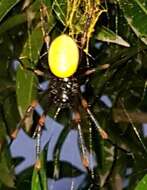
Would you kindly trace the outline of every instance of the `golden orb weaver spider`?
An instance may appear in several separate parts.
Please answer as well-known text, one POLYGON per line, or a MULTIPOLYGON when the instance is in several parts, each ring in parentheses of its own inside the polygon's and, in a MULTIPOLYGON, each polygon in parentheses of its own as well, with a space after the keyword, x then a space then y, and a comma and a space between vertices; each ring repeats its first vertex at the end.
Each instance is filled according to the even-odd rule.
MULTIPOLYGON (((81 127, 81 118, 79 108, 80 107, 85 111, 93 123, 103 139, 108 139, 108 135, 100 126, 98 122, 95 118, 93 114, 90 110, 86 99, 82 97, 82 93, 77 79, 74 75, 77 70, 79 62, 79 51, 77 45, 73 39, 67 35, 64 34, 59 36, 52 42, 48 52, 49 67, 52 73, 53 74, 49 75, 51 85, 49 86, 47 91, 48 95, 48 103, 50 107, 53 103, 58 105, 55 115, 54 113, 54 119, 58 120, 58 115, 62 109, 67 108, 71 111, 71 118, 76 125, 78 130, 81 147, 82 162, 85 167, 89 167, 89 163, 85 146, 82 132, 81 127), (58 85, 58 90, 57 88, 58 85)), ((32 137, 36 138, 36 166, 38 169, 41 167, 39 162, 40 148, 40 144, 41 132, 43 127, 45 123, 45 118, 49 110, 48 106, 38 121, 37 127, 32 137)), ((34 100, 27 110, 22 120, 19 122, 18 127, 15 132, 11 135, 13 139, 16 138, 17 133, 19 128, 28 116, 35 108, 38 104, 38 100, 34 100)), ((38 75, 44 75, 43 71, 35 70, 31 70, 30 68, 26 68, 38 75)), ((89 69, 87 73, 92 73, 89 69)))

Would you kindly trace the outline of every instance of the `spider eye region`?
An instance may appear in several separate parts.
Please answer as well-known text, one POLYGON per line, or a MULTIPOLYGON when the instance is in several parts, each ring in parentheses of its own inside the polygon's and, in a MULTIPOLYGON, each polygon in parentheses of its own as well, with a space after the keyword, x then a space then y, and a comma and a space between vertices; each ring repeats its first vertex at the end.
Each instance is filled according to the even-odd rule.
POLYGON ((66 78, 72 76, 76 71, 78 67, 79 59, 79 50, 76 43, 72 38, 67 35, 64 34, 59 36, 52 42, 48 52, 48 59, 49 67, 52 73, 56 76, 60 78, 66 78))

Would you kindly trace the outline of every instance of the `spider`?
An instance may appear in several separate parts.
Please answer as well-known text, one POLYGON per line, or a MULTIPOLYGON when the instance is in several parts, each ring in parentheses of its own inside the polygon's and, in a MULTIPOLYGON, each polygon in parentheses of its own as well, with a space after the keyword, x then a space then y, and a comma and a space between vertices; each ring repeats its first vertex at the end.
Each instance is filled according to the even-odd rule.
MULTIPOLYGON (((33 138, 36 138, 36 166, 39 170, 40 166, 41 168, 39 159, 40 151, 40 144, 41 132, 45 123, 45 118, 49 111, 51 104, 57 105, 57 109, 54 115, 54 119, 58 121, 58 116, 61 111, 66 108, 69 109, 70 113, 71 120, 76 124, 78 132, 81 149, 82 162, 84 166, 88 168, 89 166, 88 156, 82 132, 81 125, 81 118, 79 109, 82 108, 86 113, 94 124, 100 135, 103 139, 108 139, 108 135, 100 126, 98 122, 89 108, 87 100, 83 97, 82 92, 78 79, 75 75, 78 67, 79 61, 79 50, 77 45, 75 41, 68 35, 62 34, 55 39, 52 43, 48 51, 49 65, 49 69, 45 72, 38 70, 33 70, 27 67, 26 69, 33 71, 35 74, 48 77, 50 82, 48 88, 46 92, 48 96, 48 105, 45 109, 43 114, 41 116, 38 121, 37 126, 33 135, 33 138), (72 56, 73 54, 73 60, 72 56)), ((22 124, 30 114, 34 111, 39 102, 35 99, 27 109, 22 120, 19 122, 18 127, 12 135, 13 139, 17 137, 18 130, 22 124)), ((94 71, 89 69, 85 72, 84 76, 94 71)))
MULTIPOLYGON (((44 113, 40 116, 38 120, 32 136, 36 141, 36 161, 34 167, 38 170, 40 170, 41 166, 40 156, 41 152, 41 137, 42 131, 44 127, 46 117, 52 106, 56 106, 56 110, 53 116, 55 120, 59 122, 59 116, 64 109, 68 110, 71 123, 73 123, 74 127, 78 132, 78 138, 80 149, 80 153, 83 166, 85 167, 92 183, 95 187, 97 182, 92 179, 92 172, 90 168, 89 157, 89 153, 86 147, 85 142, 83 135, 83 131, 82 126, 83 119, 81 116, 81 112, 85 112, 85 113, 90 119, 93 123, 98 131, 102 139, 108 139, 108 135, 100 126, 94 115, 91 111, 88 104, 87 100, 83 97, 83 91, 79 82, 77 73, 79 62, 80 52, 79 54, 79 49, 74 39, 73 39, 68 35, 63 34, 54 39, 48 50, 49 65, 49 69, 42 71, 37 69, 25 68, 22 62, 21 63, 22 68, 29 70, 38 76, 45 77, 49 82, 48 87, 45 92, 47 95, 47 104, 44 108, 44 113), (58 48, 55 47, 58 40, 60 41, 60 45, 57 44, 60 47, 58 48), (69 57, 69 54, 74 55, 73 58, 69 57), (56 61, 57 67, 54 68, 56 61), (54 53, 58 52, 60 56, 54 53), (63 63, 67 64, 66 68, 63 63), (60 59, 62 55, 63 60, 60 59), (71 46, 71 49, 68 47, 71 46), (63 68, 64 70, 61 72, 63 68), (64 66, 65 68, 61 67, 64 66)), ((19 130, 24 124, 26 120, 30 117, 35 110, 38 104, 40 104, 40 100, 34 100, 28 107, 25 112, 23 117, 18 124, 16 130, 11 134, 12 139, 15 139, 19 130)), ((82 75, 85 77, 94 71, 90 69, 86 69, 88 70, 82 75)), ((55 166, 54 171, 54 177, 58 179, 58 172, 55 166)))
MULTIPOLYGON (((42 71, 37 69, 25 68, 21 62, 22 67, 29 70, 35 74, 46 78, 49 80, 49 84, 46 90, 47 98, 47 104, 42 115, 39 118, 34 132, 32 137, 36 139, 36 160, 35 167, 38 171, 41 167, 40 155, 41 151, 41 135, 45 122, 46 117, 50 111, 51 107, 55 105, 56 109, 53 117, 57 121, 59 121, 59 116, 65 108, 69 113, 69 118, 68 119, 72 121, 74 127, 78 132, 81 159, 83 165, 86 169, 90 177, 91 181, 91 188, 96 187, 97 183, 95 180, 95 176, 92 176, 92 172, 90 167, 89 158, 89 153, 87 149, 85 144, 85 140, 83 134, 83 119, 81 115, 82 111, 87 116, 94 125, 96 129, 100 135, 102 139, 107 140, 113 145, 116 146, 110 140, 108 135, 106 131, 102 129, 94 115, 90 109, 88 102, 84 96, 84 91, 82 90, 78 75, 78 70, 80 55, 78 46, 73 38, 68 35, 62 34, 54 39, 50 46, 48 50, 48 61, 49 69, 42 71)), ((22 120, 18 123, 18 127, 11 136, 14 140, 16 138, 18 131, 25 121, 32 113, 40 102, 38 100, 34 100, 31 104, 27 109, 22 120)), ((79 77, 87 78, 90 74, 94 72, 94 69, 89 68, 79 77)), ((57 171, 54 167, 54 177, 56 176, 58 177, 57 171)), ((128 155, 128 151, 124 151, 127 153, 128 155)))

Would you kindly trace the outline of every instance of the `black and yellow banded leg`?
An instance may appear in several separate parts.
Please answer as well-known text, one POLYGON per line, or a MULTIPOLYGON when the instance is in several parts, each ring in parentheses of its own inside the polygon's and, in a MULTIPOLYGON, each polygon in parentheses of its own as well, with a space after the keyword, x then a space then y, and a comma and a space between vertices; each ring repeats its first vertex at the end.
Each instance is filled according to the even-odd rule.
POLYGON ((81 155, 82 163, 85 168, 89 168, 89 154, 87 149, 85 145, 84 138, 82 133, 81 124, 80 125, 81 121, 80 114, 79 112, 74 112, 73 115, 73 121, 76 123, 78 132, 79 142, 81 153, 81 155))
POLYGON ((97 129, 99 133, 103 140, 104 139, 108 139, 108 135, 100 126, 98 122, 88 107, 88 104, 86 100, 84 99, 81 100, 83 108, 85 109, 91 120, 95 125, 95 126, 97 129))
POLYGON ((44 76, 46 73, 38 69, 32 68, 25 65, 23 63, 21 60, 25 59, 26 58, 20 57, 20 64, 21 68, 23 69, 31 72, 38 76, 44 76))
POLYGON ((34 168, 35 167, 38 171, 41 167, 40 155, 41 151, 41 138, 42 130, 45 124, 45 121, 46 117, 44 113, 43 113, 39 119, 38 122, 36 129, 33 135, 33 138, 37 139, 36 140, 36 160, 34 168))
MULTIPOLYGON (((41 147, 41 138, 42 130, 45 124, 45 122, 46 116, 45 111, 40 117, 37 123, 37 125, 32 137, 35 139, 36 139, 36 157, 35 168, 39 170, 41 167, 40 157, 41 147)), ((17 135, 19 131, 22 127, 24 124, 26 119, 32 115, 34 111, 38 104, 39 104, 37 100, 33 100, 31 104, 27 109, 24 115, 24 116, 17 125, 17 127, 13 132, 11 135, 12 141, 15 139, 16 139, 17 135)))
POLYGON ((13 141, 17 136, 18 133, 20 129, 24 124, 27 118, 31 116, 38 104, 38 101, 37 100, 33 100, 30 106, 27 107, 29 108, 27 108, 23 118, 21 119, 17 125, 15 130, 12 132, 11 137, 13 141))

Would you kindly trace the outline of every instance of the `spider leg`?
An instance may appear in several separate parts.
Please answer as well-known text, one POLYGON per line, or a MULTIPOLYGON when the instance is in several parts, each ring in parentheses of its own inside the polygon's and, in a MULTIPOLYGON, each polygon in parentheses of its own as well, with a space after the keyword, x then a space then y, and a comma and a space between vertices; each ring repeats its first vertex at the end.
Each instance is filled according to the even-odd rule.
POLYGON ((95 125, 102 138, 103 139, 108 141, 106 142, 108 142, 113 146, 119 148, 117 149, 125 153, 126 154, 131 155, 134 160, 134 156, 133 153, 132 153, 129 151, 121 147, 115 143, 110 139, 108 135, 100 126, 98 122, 95 118, 94 116, 88 107, 88 104, 86 100, 84 99, 82 99, 82 105, 88 114, 90 118, 95 125))
POLYGON ((104 70, 106 70, 111 66, 108 64, 104 64, 102 65, 97 66, 99 67, 88 69, 84 74, 84 76, 88 76, 95 73, 96 72, 104 70))
POLYGON ((73 115, 73 121, 76 123, 78 131, 79 141, 81 151, 82 163, 85 168, 89 168, 89 157, 88 159, 89 155, 85 145, 84 138, 83 136, 80 121, 81 123, 80 113, 78 112, 74 112, 73 115))
POLYGON ((82 163, 86 170, 89 177, 88 177, 90 181, 91 185, 91 186, 90 185, 89 190, 92 189, 90 187, 94 187, 98 187, 97 184, 97 180, 95 175, 93 171, 93 168, 91 168, 90 163, 90 155, 86 147, 82 131, 81 124, 80 125, 81 121, 80 114, 79 112, 74 112, 73 119, 74 121, 77 125, 78 134, 80 147, 81 153, 82 163))
POLYGON ((45 119, 46 117, 44 113, 43 113, 39 119, 38 122, 36 129, 33 135, 33 138, 37 139, 36 140, 36 160, 35 165, 34 167, 39 170, 41 167, 40 155, 41 149, 41 140, 42 128, 43 128, 45 123, 45 119))
POLYGON ((28 107, 24 115, 24 116, 19 122, 16 127, 16 128, 11 135, 12 140, 14 140, 16 138, 19 131, 22 126, 28 117, 31 115, 38 104, 38 101, 37 100, 33 100, 30 106, 28 106, 28 107))
MULTIPOLYGON (((39 170, 41 167, 40 157, 41 147, 41 138, 42 128, 44 127, 46 115, 46 112, 42 112, 44 113, 39 117, 38 123, 37 121, 37 126, 35 130, 35 132, 34 132, 32 137, 35 139, 36 139, 36 157, 35 168, 39 170)), ((13 133, 11 135, 12 140, 10 144, 12 143, 14 139, 16 139, 18 133, 20 129, 25 122, 25 121, 34 111, 38 104, 38 101, 36 100, 35 99, 27 109, 24 115, 24 116, 17 125, 17 127, 13 133)))
MULTIPOLYGON (((41 167, 41 163, 39 157, 40 157, 41 143, 41 138, 42 126, 43 128, 45 121, 45 117, 43 113, 42 116, 39 118, 37 126, 35 131, 33 135, 33 138, 36 138, 36 159, 35 168, 39 170, 41 167)), ((18 133, 20 129, 24 123, 27 118, 33 113, 35 109, 38 104, 38 103, 35 99, 32 103, 27 109, 24 115, 24 116, 17 125, 17 127, 13 133, 12 132, 11 137, 12 139, 10 144, 12 143, 14 139, 16 139, 18 133)))
POLYGON ((44 127, 45 121, 46 116, 49 110, 50 105, 51 107, 52 101, 51 103, 52 97, 52 96, 50 93, 48 97, 49 99, 49 100, 46 107, 44 111, 40 117, 38 121, 37 127, 36 128, 32 136, 33 138, 37 138, 38 134, 39 132, 40 134, 40 130, 44 127))
POLYGON ((108 135, 100 126, 98 122, 94 116, 93 114, 88 107, 88 103, 87 102, 83 97, 82 100, 81 100, 83 108, 84 108, 92 121, 95 125, 99 133, 103 140, 104 139, 108 139, 108 135))
POLYGON ((83 136, 80 123, 77 124, 77 125, 79 137, 80 145, 81 145, 82 157, 82 161, 83 165, 87 168, 89 168, 89 161, 88 154, 85 144, 83 137, 83 136))
MULTIPOLYGON (((44 76, 46 73, 38 69, 34 69, 30 67, 24 65, 20 59, 20 64, 22 68, 22 69, 27 70, 33 73, 38 76, 44 76)), ((22 57, 22 59, 23 59, 23 58, 22 57)))
POLYGON ((57 118, 62 108, 62 103, 60 103, 59 106, 58 106, 56 111, 54 115, 54 120, 57 120, 57 118))
POLYGON ((44 111, 41 116, 40 116, 38 121, 37 126, 32 136, 32 138, 36 139, 36 160, 35 165, 34 167, 39 170, 41 167, 40 155, 41 151, 41 140, 42 130, 45 125, 45 120, 50 107, 52 103, 52 95, 49 93, 48 97, 49 99, 46 107, 44 111))
MULTIPOLYGON (((40 155, 41 151, 41 140, 42 130, 45 125, 45 122, 46 116, 49 110, 49 105, 51 105, 51 101, 47 101, 49 102, 48 103, 48 104, 46 108, 42 114, 39 118, 37 124, 37 126, 32 136, 32 138, 36 139, 36 160, 35 165, 34 167, 39 170, 41 167, 40 155)), ((49 97, 50 99, 51 100, 51 96, 52 98, 51 93, 49 97)))

